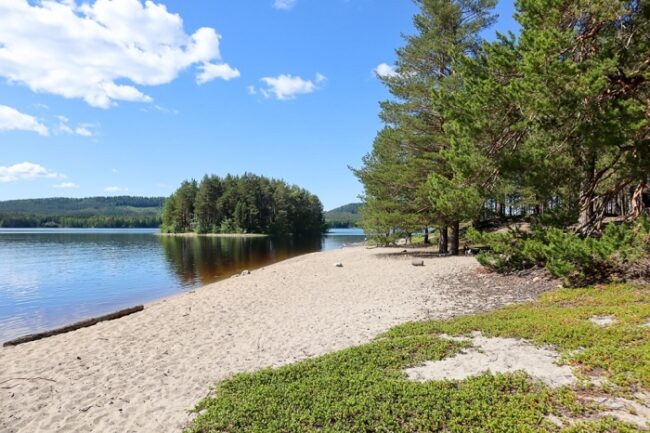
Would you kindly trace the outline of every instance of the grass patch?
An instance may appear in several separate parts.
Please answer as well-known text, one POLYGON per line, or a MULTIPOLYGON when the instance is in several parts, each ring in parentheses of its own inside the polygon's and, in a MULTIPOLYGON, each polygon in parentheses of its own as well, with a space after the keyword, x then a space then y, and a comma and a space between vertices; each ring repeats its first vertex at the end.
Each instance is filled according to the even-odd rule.
POLYGON ((650 388, 650 329, 638 326, 650 319, 650 288, 637 288, 621 285, 575 290, 561 290, 546 295, 536 302, 503 308, 495 312, 451 320, 412 323, 396 327, 370 343, 280 368, 236 375, 218 385, 214 396, 204 400, 196 408, 201 413, 187 431, 191 433, 242 432, 589 432, 612 432, 625 433, 638 430, 615 420, 596 420, 561 429, 546 419, 548 414, 578 416, 594 410, 578 400, 578 390, 568 388, 552 389, 531 380, 524 374, 486 374, 461 381, 412 382, 406 379, 403 369, 421 364, 424 360, 437 360, 454 355, 467 343, 438 339, 438 333, 461 335, 478 330, 489 336, 521 337, 540 344, 553 344, 563 353, 563 360, 587 375, 596 371, 609 377, 618 392, 630 392, 650 388), (587 320, 595 315, 614 315, 618 322, 604 329, 587 320))

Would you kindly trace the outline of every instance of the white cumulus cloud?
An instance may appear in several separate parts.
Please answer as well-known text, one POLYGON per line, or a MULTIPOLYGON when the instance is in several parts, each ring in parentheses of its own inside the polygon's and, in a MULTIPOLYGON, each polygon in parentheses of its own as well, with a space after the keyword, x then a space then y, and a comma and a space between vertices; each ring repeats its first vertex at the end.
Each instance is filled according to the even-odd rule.
POLYGON ((104 191, 108 193, 118 193, 127 192, 128 190, 128 188, 124 188, 117 186, 109 186, 105 188, 104 187, 104 191))
POLYGON ((45 136, 49 134, 48 128, 31 115, 25 114, 11 107, 3 105, 0 105, 0 131, 20 130, 36 132, 40 135, 45 136))
POLYGON ((388 77, 394 77, 398 75, 394 67, 385 63, 380 63, 374 70, 375 74, 378 76, 383 78, 388 77))
POLYGON ((0 182, 13 182, 23 180, 31 180, 39 178, 63 178, 64 176, 48 169, 38 164, 27 162, 23 162, 10 166, 0 166, 0 182))
POLYGON ((79 185, 72 182, 65 182, 61 183, 52 185, 54 187, 52 188, 63 189, 79 189, 80 187, 79 185))
POLYGON ((233 79, 239 72, 222 62, 219 49, 220 37, 214 29, 205 27, 199 29, 190 35, 184 31, 182 17, 168 11, 165 5, 148 0, 98 0, 78 3, 78 0, 44 0, 33 2, 26 0, 0 0, 0 14, 2 21, 0 28, 0 75, 9 81, 25 85, 35 92, 45 92, 69 98, 81 98, 92 106, 107 108, 119 101, 148 102, 153 100, 137 86, 154 86, 170 83, 184 70, 194 65, 198 67, 197 81, 202 83, 216 78, 233 79))
POLYGON ((260 80, 268 86, 265 88, 261 88, 260 91, 266 98, 274 97, 279 100, 287 100, 295 98, 298 94, 306 94, 314 92, 318 89, 318 84, 324 82, 327 78, 318 72, 314 80, 306 80, 298 76, 293 76, 289 74, 282 74, 276 77, 264 77, 260 80))
POLYGON ((286 10, 292 9, 295 5, 297 0, 274 0, 274 4, 273 5, 275 9, 286 10))
POLYGON ((199 68, 201 71, 197 76, 197 84, 203 84, 218 78, 228 81, 229 80, 240 77, 240 71, 226 64, 214 64, 208 63, 200 66, 199 68))

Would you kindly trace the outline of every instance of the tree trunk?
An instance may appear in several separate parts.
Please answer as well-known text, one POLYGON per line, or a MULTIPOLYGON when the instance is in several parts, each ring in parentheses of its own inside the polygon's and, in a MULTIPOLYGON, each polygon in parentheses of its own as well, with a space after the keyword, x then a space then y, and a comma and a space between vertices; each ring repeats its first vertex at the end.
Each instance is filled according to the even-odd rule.
POLYGON ((632 197, 631 204, 631 218, 635 219, 639 218, 642 214, 644 210, 643 193, 647 185, 643 180, 635 189, 632 197))
POLYGON ((426 245, 430 244, 429 236, 429 232, 428 227, 425 227, 424 232, 424 244, 426 245))
POLYGON ((504 216, 504 207, 503 203, 499 200, 497 198, 496 203, 496 212, 495 212, 499 218, 503 218, 504 216))
POLYGON ((583 170, 583 177, 580 188, 578 228, 578 232, 584 235, 590 234, 595 228, 596 223, 595 218, 595 214, 593 206, 594 191, 595 159, 592 157, 586 164, 583 170))
POLYGON ((459 244, 460 244, 459 240, 460 234, 459 221, 456 221, 451 224, 451 252, 450 250, 451 255, 458 255, 459 253, 459 244))
POLYGON ((623 192, 619 192, 617 195, 616 202, 616 215, 620 217, 624 216, 623 192))
POLYGON ((440 234, 439 239, 439 253, 442 254, 447 254, 448 252, 448 228, 445 224, 444 226, 440 226, 439 230, 440 234))

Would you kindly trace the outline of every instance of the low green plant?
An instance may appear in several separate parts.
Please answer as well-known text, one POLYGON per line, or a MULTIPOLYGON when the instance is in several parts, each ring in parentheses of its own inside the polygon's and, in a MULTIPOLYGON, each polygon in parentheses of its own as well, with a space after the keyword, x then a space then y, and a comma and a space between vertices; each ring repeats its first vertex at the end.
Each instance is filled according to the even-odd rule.
POLYGON ((469 343, 439 338, 439 334, 467 335, 476 330, 488 336, 525 338, 539 345, 552 344, 561 352, 561 362, 569 364, 586 376, 596 371, 614 383, 618 391, 629 395, 650 388, 650 329, 639 326, 650 318, 650 289, 619 285, 597 288, 562 290, 546 294, 537 302, 509 306, 494 312, 444 321, 430 321, 405 324, 394 328, 370 343, 279 368, 239 374, 218 384, 213 395, 202 401, 195 409, 200 413, 186 433, 291 432, 454 432, 499 433, 503 432, 620 433, 637 432, 638 428, 610 418, 598 419, 594 415, 596 408, 578 398, 581 386, 552 389, 532 380, 523 372, 512 374, 484 374, 459 381, 438 381, 420 382, 408 380, 402 369, 424 362, 452 356, 469 343), (613 314, 618 321, 604 329, 588 321, 592 315, 613 314), (550 414, 575 418, 576 423, 563 429, 547 420, 550 414))
POLYGON ((499 272, 525 269, 536 266, 544 267, 554 276, 562 279, 565 285, 572 286, 623 280, 628 276, 638 277, 648 271, 647 264, 650 253, 650 224, 645 217, 634 223, 608 224, 599 237, 581 237, 574 233, 555 228, 536 228, 530 233, 515 231, 491 233, 482 233, 470 228, 467 235, 470 242, 488 246, 490 249, 481 253, 477 258, 482 265, 499 272))

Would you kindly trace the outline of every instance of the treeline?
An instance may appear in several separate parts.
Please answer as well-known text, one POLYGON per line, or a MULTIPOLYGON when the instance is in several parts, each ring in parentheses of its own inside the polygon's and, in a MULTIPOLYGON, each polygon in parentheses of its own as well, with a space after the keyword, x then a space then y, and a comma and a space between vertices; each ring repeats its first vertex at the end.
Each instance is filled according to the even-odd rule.
POLYGON ((116 197, 59 198, 31 199, 4 201, 0 202, 0 227, 6 228, 155 228, 160 226, 162 208, 165 198, 161 197, 144 197, 118 196, 116 197))
POLYGON ((216 176, 205 176, 198 184, 195 180, 183 182, 179 188, 165 203, 162 218, 162 231, 172 233, 192 232, 201 233, 251 233, 309 235, 322 233, 325 227, 322 205, 318 197, 295 185, 289 185, 280 180, 272 179, 247 173, 241 176, 228 175, 223 178, 216 176))
POLYGON ((646 1, 576 0, 523 0, 516 3, 520 35, 499 35, 493 43, 482 40, 480 35, 495 22, 494 0, 416 0, 420 10, 414 19, 416 33, 405 38, 405 45, 398 49, 394 75, 380 77, 394 98, 381 103, 381 118, 386 125, 374 141, 372 152, 364 157, 362 167, 354 171, 365 187, 362 224, 367 232, 387 242, 393 238, 435 226, 439 229, 439 252, 447 253, 449 232, 452 253, 458 253, 460 224, 516 216, 542 225, 560 227, 584 236, 601 232, 609 214, 628 220, 637 219, 648 205, 647 188, 650 178, 650 44, 650 3, 646 1))
POLYGON ((20 200, 0 201, 0 214, 23 214, 56 216, 67 215, 126 215, 138 213, 160 214, 165 198, 159 197, 114 196, 116 197, 61 198, 27 199, 20 200))
POLYGON ((351 203, 331 210, 325 213, 325 221, 328 227, 333 228, 351 228, 357 226, 361 218, 360 209, 362 205, 361 203, 351 203))
POLYGON ((117 215, 70 216, 52 216, 21 214, 0 214, 0 227, 3 228, 156 228, 160 226, 162 218, 158 215, 121 216, 117 215))

